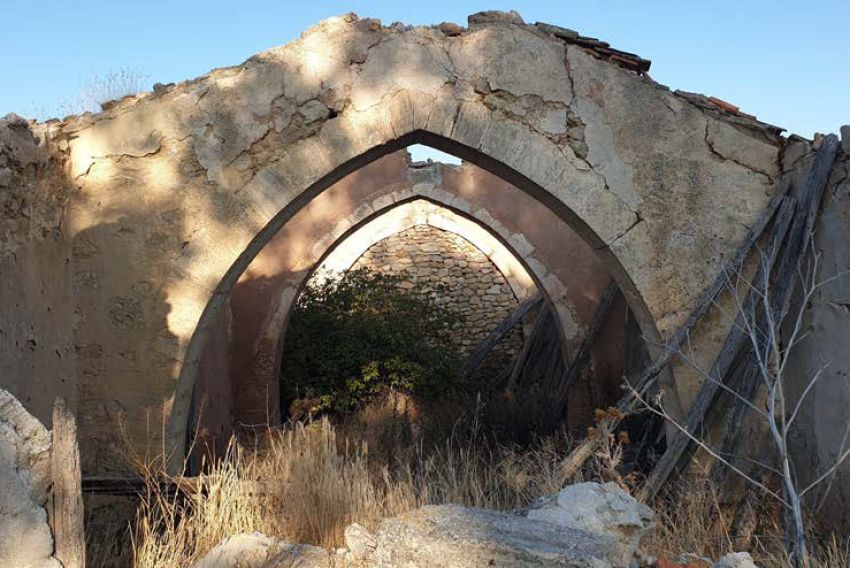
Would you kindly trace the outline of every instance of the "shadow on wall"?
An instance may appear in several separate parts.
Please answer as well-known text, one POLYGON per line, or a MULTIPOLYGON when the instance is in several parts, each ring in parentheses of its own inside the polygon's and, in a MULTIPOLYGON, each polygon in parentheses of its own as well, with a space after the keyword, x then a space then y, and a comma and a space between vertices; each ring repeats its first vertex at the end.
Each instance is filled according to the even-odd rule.
POLYGON ((179 231, 170 231, 169 227, 183 220, 172 214, 122 215, 114 222, 95 225, 76 234, 72 241, 73 274, 72 278, 75 312, 73 336, 77 359, 79 390, 78 413, 83 472, 100 474, 125 471, 134 454, 150 460, 162 452, 162 415, 167 412, 174 386, 170 377, 178 364, 178 339, 169 329, 170 304, 155 276, 167 261, 179 231))

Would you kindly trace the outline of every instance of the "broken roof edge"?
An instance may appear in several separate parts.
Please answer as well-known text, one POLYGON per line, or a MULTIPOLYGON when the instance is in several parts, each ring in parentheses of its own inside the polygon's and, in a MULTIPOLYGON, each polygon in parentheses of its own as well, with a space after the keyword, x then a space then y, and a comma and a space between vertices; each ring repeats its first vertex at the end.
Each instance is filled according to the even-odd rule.
POLYGON ((361 17, 353 12, 323 20, 303 31, 300 36, 285 44, 262 51, 235 65, 215 68, 200 76, 169 84, 156 83, 152 90, 128 95, 119 99, 103 102, 101 112, 89 112, 41 121, 29 120, 30 124, 47 125, 49 130, 58 127, 65 131, 73 123, 71 130, 81 129, 104 118, 112 118, 140 102, 163 95, 175 89, 201 82, 212 76, 237 70, 263 60, 266 54, 304 38, 330 20, 339 19, 351 24, 356 23, 367 24, 376 29, 398 30, 419 27, 435 29, 450 37, 463 35, 481 26, 499 24, 510 24, 537 30, 568 44, 578 46, 598 59, 641 76, 673 94, 738 126, 751 129, 770 136, 779 137, 787 129, 757 120, 756 116, 742 112, 737 106, 715 97, 679 90, 673 90, 651 78, 648 73, 652 62, 637 55, 611 47, 609 43, 593 37, 583 36, 574 30, 543 22, 527 25, 517 11, 483 11, 467 16, 467 28, 448 22, 430 26, 407 26, 398 22, 385 26, 378 19, 361 17))
MULTIPOLYGON (((649 77, 648 72, 651 66, 651 60, 645 59, 636 54, 612 48, 609 43, 596 38, 580 35, 577 31, 552 24, 538 22, 534 24, 537 29, 554 36, 568 44, 576 45, 583 48, 598 58, 607 61, 627 70, 649 77)), ((734 117, 733 121, 743 126, 749 126, 773 136, 778 136, 787 129, 761 121, 754 115, 742 112, 739 107, 717 97, 680 90, 672 90, 673 94, 689 101, 706 110, 718 111, 724 114, 734 117)))

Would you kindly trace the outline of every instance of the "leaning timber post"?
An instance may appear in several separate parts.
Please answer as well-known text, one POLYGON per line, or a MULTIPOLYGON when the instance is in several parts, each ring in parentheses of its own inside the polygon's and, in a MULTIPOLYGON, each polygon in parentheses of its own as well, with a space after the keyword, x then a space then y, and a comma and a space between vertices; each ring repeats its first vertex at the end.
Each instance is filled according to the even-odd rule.
POLYGON ((76 420, 62 398, 56 398, 53 410, 53 423, 51 461, 52 489, 52 519, 55 547, 55 556, 62 564, 64 568, 85 568, 84 512, 81 485, 81 470, 76 420))
MULTIPOLYGON (((725 265, 713 282, 705 289, 686 320, 666 342, 658 356, 633 384, 632 389, 640 395, 644 395, 656 382, 657 377, 662 373, 678 351, 688 340, 692 331, 714 305, 717 297, 725 287, 729 270, 739 268, 751 252, 755 243, 772 220, 780 205, 784 200, 786 191, 775 193, 738 248, 733 259, 725 265)), ((574 448, 561 465, 562 480, 570 480, 575 476, 594 452, 601 442, 600 438, 588 438, 574 448)), ((634 393, 630 391, 618 403, 616 407, 620 414, 628 415, 638 408, 638 400, 634 393)), ((620 418, 605 418, 607 427, 616 428, 620 422, 620 418)))
MULTIPOLYGON (((811 235, 839 143, 836 135, 828 135, 824 140, 816 155, 815 160, 799 198, 785 197, 776 218, 768 246, 768 256, 762 258, 754 286, 762 285, 762 291, 769 290, 767 284, 775 272, 775 282, 770 291, 770 304, 774 313, 780 314, 780 318, 787 312, 794 286, 794 275, 805 253, 805 241, 811 235), (779 265, 775 266, 779 250, 784 242, 785 246, 779 265)), ((731 381, 729 375, 736 357, 742 349, 752 348, 742 320, 751 312, 758 301, 759 290, 751 290, 748 295, 728 336, 709 373, 710 380, 705 380, 696 399, 689 410, 686 426, 688 434, 679 433, 668 441, 667 451, 655 465, 638 495, 644 500, 653 498, 665 483, 675 475, 677 466, 685 458, 692 443, 691 437, 697 433, 719 393, 722 385, 728 385, 731 381)), ((750 372, 750 380, 757 380, 757 373, 750 372)), ((748 389, 754 394, 756 389, 748 389)))

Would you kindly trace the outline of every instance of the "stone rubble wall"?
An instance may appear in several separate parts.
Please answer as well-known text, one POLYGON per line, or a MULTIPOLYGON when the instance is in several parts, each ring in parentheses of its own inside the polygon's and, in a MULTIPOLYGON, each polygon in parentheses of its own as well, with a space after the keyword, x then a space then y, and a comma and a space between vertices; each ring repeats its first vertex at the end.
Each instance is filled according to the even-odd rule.
POLYGON ((26 404, 28 409, 44 423, 50 424, 53 401, 60 395, 74 405, 77 398, 75 351, 72 338, 74 322, 73 275, 70 259, 72 254, 70 243, 63 236, 63 223, 67 223, 66 211, 73 189, 62 171, 61 162, 51 153, 48 141, 51 128, 41 125, 33 125, 15 114, 0 118, 0 386, 26 404))
MULTIPOLYGON (((385 239, 370 247, 350 269, 356 270, 362 268, 391 275, 403 275, 409 277, 399 284, 402 289, 409 289, 417 285, 437 303, 459 314, 464 318, 464 325, 453 334, 462 352, 467 354, 494 330, 519 303, 505 277, 483 252, 461 237, 426 225, 419 225, 385 239)), ((521 331, 517 329, 501 342, 495 356, 502 360, 518 352, 522 343, 521 331)))

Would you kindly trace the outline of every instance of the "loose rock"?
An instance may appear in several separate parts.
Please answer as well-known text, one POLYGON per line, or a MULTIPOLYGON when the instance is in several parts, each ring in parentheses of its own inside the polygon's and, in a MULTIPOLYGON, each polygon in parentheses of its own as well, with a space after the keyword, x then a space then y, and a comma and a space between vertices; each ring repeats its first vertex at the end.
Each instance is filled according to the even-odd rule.
POLYGON ((567 486, 555 496, 545 498, 526 514, 529 519, 548 522, 574 529, 612 537, 619 547, 617 558, 627 564, 640 545, 641 539, 651 531, 654 525, 652 521, 653 512, 650 508, 638 502, 615 484, 609 483, 603 485, 587 482, 567 486))
POLYGON ((53 539, 44 507, 47 499, 47 491, 50 481, 49 457, 51 441, 50 434, 42 424, 25 410, 18 400, 5 390, 0 389, 0 566, 7 568, 60 568, 60 563, 53 558, 53 539))
POLYGON ((377 546, 367 565, 377 567, 404 566, 414 568, 446 567, 465 568, 492 566, 609 567, 629 565, 620 561, 621 546, 614 537, 592 533, 555 524, 477 508, 466 508, 458 506, 427 506, 382 522, 377 532, 377 546))
POLYGON ((440 31, 447 36, 452 37, 461 35, 465 29, 463 27, 457 24, 449 22, 444 22, 439 25, 440 31))
POLYGON ((287 541, 271 537, 259 532, 238 534, 227 538, 213 548, 202 558, 191 567, 194 568, 328 568, 333 566, 330 553, 321 547, 303 544, 294 544, 287 541))
POLYGON ((490 11, 482 11, 468 16, 468 21, 469 25, 477 24, 498 23, 523 24, 525 23, 519 13, 513 10, 508 12, 492 10, 490 11))
POLYGON ((730 553, 720 558, 713 566, 713 568, 758 568, 749 553, 745 552, 739 552, 735 553, 730 553))

